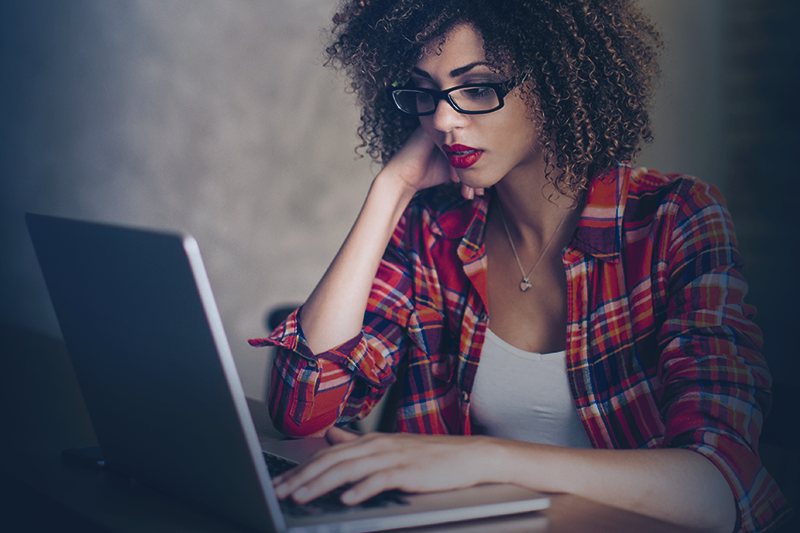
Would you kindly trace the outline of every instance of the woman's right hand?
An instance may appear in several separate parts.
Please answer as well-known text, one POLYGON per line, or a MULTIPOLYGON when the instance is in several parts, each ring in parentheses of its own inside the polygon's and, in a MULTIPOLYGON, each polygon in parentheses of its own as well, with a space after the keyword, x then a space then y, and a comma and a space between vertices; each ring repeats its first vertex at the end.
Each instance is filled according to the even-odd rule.
MULTIPOLYGON (((453 181, 459 182, 457 175, 445 156, 422 128, 418 128, 375 178, 357 220, 333 262, 303 307, 302 318, 306 342, 313 353, 320 353, 333 348, 354 337, 360 331, 371 288, 383 254, 396 226, 412 197, 420 190, 453 181)), ((483 193, 483 189, 473 189, 462 184, 462 195, 468 199, 483 193)))
MULTIPOLYGON (((438 147, 422 128, 418 127, 398 152, 391 159, 381 173, 391 175, 400 179, 411 189, 412 193, 452 181, 456 183, 460 182, 454 168, 450 165, 448 160, 438 147)), ((474 189, 462 184, 462 195, 468 199, 472 199, 475 194, 482 195, 484 189, 474 189)))

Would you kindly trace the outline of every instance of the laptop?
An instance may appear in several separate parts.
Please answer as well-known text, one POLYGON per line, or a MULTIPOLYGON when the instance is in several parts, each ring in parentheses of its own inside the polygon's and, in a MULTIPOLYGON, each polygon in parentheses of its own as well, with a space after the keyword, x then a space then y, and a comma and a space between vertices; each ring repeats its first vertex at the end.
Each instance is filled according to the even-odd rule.
POLYGON ((510 485, 494 484, 438 493, 413 495, 391 491, 380 501, 352 508, 330 504, 326 507, 293 505, 276 499, 268 468, 269 446, 276 446, 278 454, 298 462, 325 440, 259 441, 195 238, 187 234, 82 221, 28 213, 26 221, 106 467, 185 501, 194 502, 249 529, 265 532, 359 532, 411 527, 538 511, 550 505, 545 495, 510 485))

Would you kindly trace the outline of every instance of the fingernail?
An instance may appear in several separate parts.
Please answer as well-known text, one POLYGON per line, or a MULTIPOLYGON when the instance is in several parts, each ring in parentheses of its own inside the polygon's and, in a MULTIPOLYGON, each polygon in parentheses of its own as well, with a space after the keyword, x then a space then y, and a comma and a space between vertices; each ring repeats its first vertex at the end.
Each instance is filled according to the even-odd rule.
POLYGON ((342 494, 341 499, 342 502, 347 503, 353 502, 355 498, 355 494, 351 491, 347 491, 342 494))
POLYGON ((307 495, 308 491, 305 487, 300 488, 294 492, 293 496, 295 500, 301 500, 307 495))

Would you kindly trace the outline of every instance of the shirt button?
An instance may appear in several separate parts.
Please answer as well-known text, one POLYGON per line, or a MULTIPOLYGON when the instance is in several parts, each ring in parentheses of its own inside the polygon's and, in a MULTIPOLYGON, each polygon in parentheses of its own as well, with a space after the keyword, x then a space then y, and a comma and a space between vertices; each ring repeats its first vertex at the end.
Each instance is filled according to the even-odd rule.
POLYGON ((307 360, 308 366, 313 367, 311 368, 316 368, 317 366, 317 362, 312 360, 307 360))
POLYGON ((464 402, 468 402, 469 400, 469 393, 465 391, 461 391, 460 396, 462 401, 464 402))

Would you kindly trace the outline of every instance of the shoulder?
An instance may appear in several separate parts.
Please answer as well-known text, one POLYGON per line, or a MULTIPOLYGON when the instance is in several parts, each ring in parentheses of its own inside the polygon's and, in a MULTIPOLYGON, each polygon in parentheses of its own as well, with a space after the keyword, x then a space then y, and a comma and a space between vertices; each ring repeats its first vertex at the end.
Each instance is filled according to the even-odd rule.
POLYGON ((580 222, 573 241, 577 247, 599 258, 612 259, 618 257, 623 242, 650 241, 666 241, 674 238, 694 224, 704 226, 712 220, 729 219, 722 196, 717 188, 693 176, 682 174, 665 174, 645 168, 633 168, 625 164, 621 164, 593 178, 587 191, 580 222))
POLYGON ((702 209, 708 206, 726 207, 724 197, 717 187, 694 176, 686 174, 667 174, 641 167, 630 169, 627 186, 626 210, 639 213, 654 212, 660 209, 670 212, 683 211, 687 209, 702 209))
POLYGON ((634 227, 656 223, 669 223, 680 227, 690 221, 698 222, 723 219, 730 220, 725 200, 720 190, 714 185, 688 174, 666 174, 645 168, 632 168, 628 175, 624 208, 624 225, 629 229, 634 227))
POLYGON ((733 222, 722 195, 717 187, 693 176, 682 174, 665 174, 646 169, 631 169, 625 206, 623 229, 626 246, 631 257, 645 256, 669 264, 670 277, 680 276, 694 279, 713 270, 734 268, 740 269, 743 263, 737 248, 737 239, 733 222))

